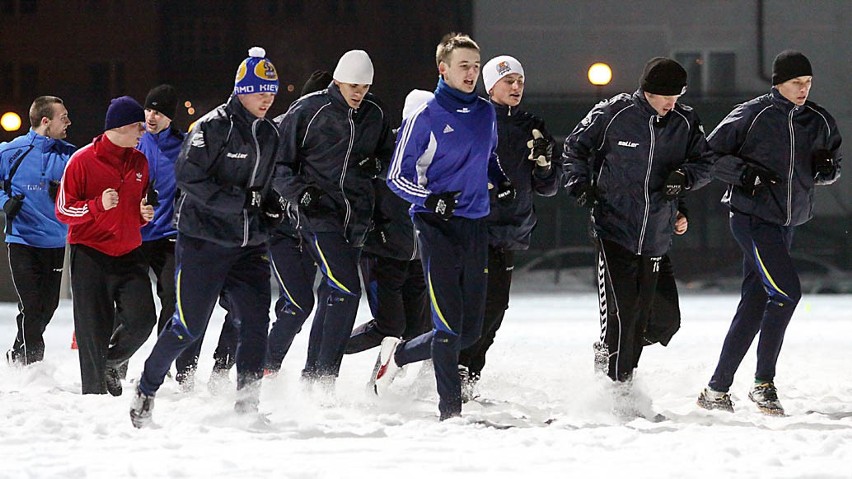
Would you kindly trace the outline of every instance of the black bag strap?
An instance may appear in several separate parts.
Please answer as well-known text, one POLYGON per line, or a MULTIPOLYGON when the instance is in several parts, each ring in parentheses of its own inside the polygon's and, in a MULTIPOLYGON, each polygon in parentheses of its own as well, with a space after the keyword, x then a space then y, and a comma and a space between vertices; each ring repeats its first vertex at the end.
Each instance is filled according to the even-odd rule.
POLYGON ((9 172, 8 176, 5 180, 3 186, 4 191, 6 192, 7 196, 11 196, 11 181, 16 172, 23 160, 35 146, 31 144, 28 149, 24 150, 22 149, 17 151, 10 161, 15 162, 9 172))

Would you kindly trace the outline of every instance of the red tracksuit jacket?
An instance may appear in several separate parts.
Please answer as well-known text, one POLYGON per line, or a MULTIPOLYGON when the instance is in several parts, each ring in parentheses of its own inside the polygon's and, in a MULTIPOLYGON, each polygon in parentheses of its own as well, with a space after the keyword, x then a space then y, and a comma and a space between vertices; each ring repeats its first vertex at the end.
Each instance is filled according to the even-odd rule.
POLYGON ((140 227, 146 224, 141 215, 140 206, 148 186, 148 164, 145 156, 135 148, 118 147, 103 134, 94 138, 92 143, 78 150, 69 160, 64 173, 56 203, 56 216, 60 221, 69 225, 68 243, 88 246, 110 256, 120 256, 126 254, 141 245, 140 227), (104 210, 101 193, 108 188, 118 191, 119 201, 115 208, 104 210))

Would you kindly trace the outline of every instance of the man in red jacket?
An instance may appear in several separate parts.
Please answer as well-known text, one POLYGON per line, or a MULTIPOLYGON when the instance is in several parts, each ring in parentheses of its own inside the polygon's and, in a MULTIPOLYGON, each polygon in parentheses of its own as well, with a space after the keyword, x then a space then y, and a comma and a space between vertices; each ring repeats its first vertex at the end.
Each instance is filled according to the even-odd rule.
POLYGON ((153 218, 154 210, 144 200, 148 184, 148 165, 145 156, 135 148, 144 131, 144 110, 138 102, 129 96, 112 99, 106 115, 105 131, 71 157, 65 170, 56 203, 56 215, 59 220, 69 225, 68 238, 70 245, 74 321, 79 352, 83 394, 121 394, 122 388, 117 370, 147 339, 156 321, 153 299, 146 265, 140 251, 141 239, 140 228, 153 218), (113 333, 115 316, 122 318, 113 333))

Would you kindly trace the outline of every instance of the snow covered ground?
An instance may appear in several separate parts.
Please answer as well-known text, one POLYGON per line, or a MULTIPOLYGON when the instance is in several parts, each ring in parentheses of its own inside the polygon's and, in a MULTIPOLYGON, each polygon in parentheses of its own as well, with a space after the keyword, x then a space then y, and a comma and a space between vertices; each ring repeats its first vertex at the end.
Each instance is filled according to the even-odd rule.
MULTIPOLYGON (((581 477, 621 475, 628 477, 759 477, 764 478, 849 477, 852 460, 852 380, 848 367, 852 354, 852 296, 805 296, 791 324, 778 368, 777 387, 789 417, 776 418, 760 415, 746 397, 754 366, 753 350, 745 360, 732 391, 736 407, 734 415, 697 409, 695 398, 710 376, 738 297, 729 295, 683 296, 684 326, 668 348, 646 348, 636 380, 637 407, 650 409, 669 418, 660 422, 614 416, 608 382, 593 375, 591 345, 598 333, 595 295, 588 293, 515 295, 481 381, 482 401, 466 404, 463 418, 438 422, 433 378, 426 372, 409 371, 393 387, 394 396, 382 401, 365 395, 365 385, 377 352, 345 357, 335 394, 305 388, 297 378, 305 355, 306 331, 299 336, 280 376, 264 380, 261 408, 268 422, 232 414, 233 390, 214 395, 207 388, 214 338, 208 335, 195 391, 183 394, 170 379, 158 394, 154 416, 158 429, 134 430, 128 418, 131 384, 125 383, 125 396, 81 396, 77 354, 69 349, 73 318, 70 301, 63 301, 46 335, 48 348, 45 362, 25 369, 0 365, 0 478, 164 477, 413 478, 426 477, 581 477)), ((0 341, 10 345, 14 334, 14 304, 0 304, 0 341)), ((150 340, 131 362, 129 378, 137 377, 154 341, 150 340)), ((209 330, 218 333, 223 315, 218 309, 209 330)), ((359 322, 368 315, 362 305, 359 322)))

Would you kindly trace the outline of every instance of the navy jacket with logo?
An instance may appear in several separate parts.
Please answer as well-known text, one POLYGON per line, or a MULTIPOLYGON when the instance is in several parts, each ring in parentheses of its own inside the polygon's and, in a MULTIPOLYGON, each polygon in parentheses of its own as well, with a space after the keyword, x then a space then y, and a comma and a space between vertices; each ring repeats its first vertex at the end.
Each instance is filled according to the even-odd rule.
POLYGON ((393 147, 389 121, 382 105, 374 95, 368 93, 357 110, 349 107, 337 86, 332 83, 328 88, 302 97, 294 102, 285 114, 276 119, 281 137, 273 181, 275 191, 294 205, 298 205, 298 198, 308 185, 320 188, 325 193, 319 200, 318 210, 308 215, 298 210, 296 227, 312 232, 340 232, 352 246, 362 247, 370 228, 375 196, 371 176, 358 168, 357 163, 365 157, 380 158, 386 165, 393 147))
POLYGON ((175 174, 180 195, 176 205, 175 222, 179 233, 229 247, 258 246, 267 240, 267 225, 261 208, 251 201, 253 191, 264 197, 269 195, 269 185, 278 143, 278 131, 270 120, 253 116, 243 106, 236 96, 232 95, 228 101, 199 119, 184 142, 176 164, 175 174))
POLYGON ((566 139, 563 154, 563 167, 568 193, 576 196, 580 187, 594 180, 603 199, 593 208, 592 218, 595 231, 600 238, 616 243, 638 255, 661 255, 669 251, 678 202, 664 197, 664 182, 672 171, 680 169, 686 174, 686 189, 696 190, 710 181, 713 154, 707 144, 699 118, 692 109, 679 103, 665 117, 659 117, 640 89, 632 94, 621 94, 597 104, 566 139))
MULTIPOLYGON (((519 109, 495 103, 498 137, 497 153, 504 172, 516 189, 516 198, 511 202, 503 204, 492 198, 488 221, 489 245, 510 250, 525 250, 529 248, 531 233, 537 222, 533 202, 533 195, 554 196, 559 189, 560 170, 555 164, 549 169, 537 168, 535 162, 528 159, 530 151, 526 143, 532 139, 532 130, 537 128, 552 147, 554 140, 547 130, 542 120, 527 112, 519 109)), ((492 195, 497 191, 493 188, 492 195)))
POLYGON ((708 137, 709 146, 720 156, 713 168, 714 176, 730 185, 722 201, 734 209, 778 225, 793 226, 801 225, 813 217, 814 186, 833 183, 840 175, 841 137, 834 119, 825 109, 808 100, 803 106, 796 106, 773 88, 771 92, 739 105, 724 119, 708 137), (741 179, 746 163, 755 163, 774 172, 782 181, 758 188, 754 197, 741 188, 741 179), (838 164, 832 175, 817 175, 813 168, 814 152, 819 149, 827 149, 838 164))

